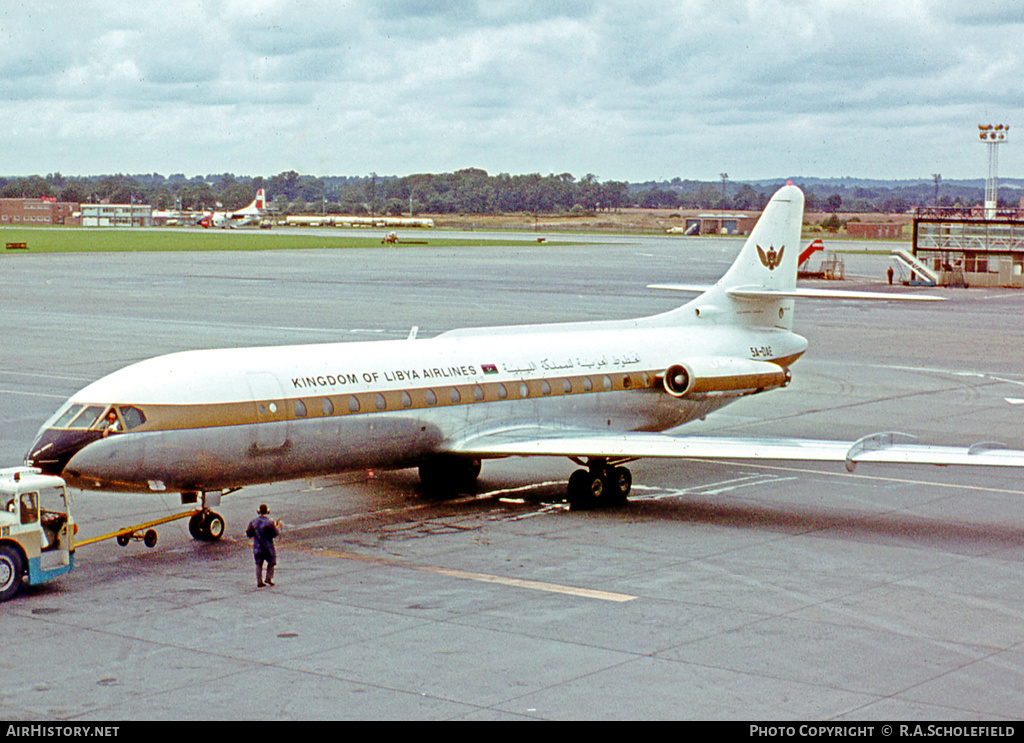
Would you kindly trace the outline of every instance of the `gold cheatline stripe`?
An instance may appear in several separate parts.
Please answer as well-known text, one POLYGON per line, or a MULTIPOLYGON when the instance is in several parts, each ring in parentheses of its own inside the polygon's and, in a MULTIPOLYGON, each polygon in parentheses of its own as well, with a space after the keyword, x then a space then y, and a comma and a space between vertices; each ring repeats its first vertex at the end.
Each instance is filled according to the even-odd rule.
POLYGON ((658 381, 655 372, 640 372, 585 376, 469 383, 429 387, 384 390, 377 392, 366 392, 299 396, 280 399, 197 405, 149 404, 139 406, 147 418, 146 423, 133 428, 132 432, 185 429, 286 421, 383 412, 396 412, 511 400, 540 399, 587 393, 656 388, 658 381), (306 415, 297 415, 297 407, 301 401, 306 415))
MULTIPOLYGON (((604 392, 659 390, 661 371, 644 371, 488 382, 484 381, 450 385, 338 394, 306 395, 269 400, 193 405, 158 404, 142 406, 147 422, 133 428, 131 432, 177 430, 288 421, 383 412, 396 412, 511 400, 539 399, 604 392)), ((777 372, 712 378, 698 381, 694 394, 737 391, 780 386, 784 377, 784 366, 777 372)), ((121 401, 118 405, 129 405, 131 401, 121 401)))
POLYGON ((559 594, 563 594, 592 599, 623 603, 639 598, 632 595, 530 580, 512 578, 482 573, 398 561, 385 558, 369 556, 343 551, 327 549, 316 549, 295 546, 291 548, 308 554, 325 556, 383 566, 409 569, 453 578, 559 594))

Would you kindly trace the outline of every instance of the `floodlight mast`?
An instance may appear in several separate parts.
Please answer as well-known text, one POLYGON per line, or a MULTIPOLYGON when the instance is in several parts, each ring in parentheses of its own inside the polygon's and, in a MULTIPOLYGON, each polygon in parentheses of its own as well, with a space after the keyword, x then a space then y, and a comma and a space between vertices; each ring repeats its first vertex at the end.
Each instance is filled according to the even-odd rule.
POLYGON ((1009 129, 1008 125, 999 124, 995 125, 990 124, 984 125, 979 123, 979 139, 988 146, 988 170, 985 193, 985 218, 994 218, 997 209, 998 185, 997 171, 998 155, 997 146, 1005 142, 1009 129))

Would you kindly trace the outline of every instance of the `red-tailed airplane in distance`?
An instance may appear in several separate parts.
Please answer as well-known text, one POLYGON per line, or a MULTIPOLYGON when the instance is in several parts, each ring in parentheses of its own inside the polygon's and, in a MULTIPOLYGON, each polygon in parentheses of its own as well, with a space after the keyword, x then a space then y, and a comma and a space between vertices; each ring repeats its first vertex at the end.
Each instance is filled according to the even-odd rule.
POLYGON ((624 463, 644 457, 839 461, 851 468, 858 462, 1024 466, 1024 452, 981 444, 967 449, 910 444, 905 435, 886 432, 851 441, 691 436, 668 430, 704 417, 738 399, 785 387, 808 342, 792 330, 796 297, 899 299, 895 295, 804 289, 795 286, 805 196, 789 184, 773 196, 733 264, 713 287, 662 286, 701 293, 675 310, 638 319, 452 330, 432 338, 180 352, 137 363, 100 379, 69 398, 41 428, 26 457, 29 463, 85 489, 144 493, 176 490, 185 502, 202 501, 202 516, 193 517, 192 534, 214 540, 224 531, 224 520, 212 510, 223 494, 246 485, 365 469, 418 467, 425 490, 472 487, 483 459, 516 456, 567 457, 580 466, 568 479, 567 498, 573 509, 625 502, 633 480, 624 463))
POLYGON ((195 223, 205 228, 214 227, 223 229, 258 226, 262 224, 266 211, 265 190, 261 188, 257 191, 256 198, 247 206, 234 212, 212 212, 205 214, 195 223))

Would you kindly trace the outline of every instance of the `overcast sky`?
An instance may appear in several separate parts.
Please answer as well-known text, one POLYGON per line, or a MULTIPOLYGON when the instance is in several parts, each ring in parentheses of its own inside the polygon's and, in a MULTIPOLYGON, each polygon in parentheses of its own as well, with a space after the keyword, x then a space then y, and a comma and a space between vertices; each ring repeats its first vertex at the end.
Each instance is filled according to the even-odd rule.
POLYGON ((5 0, 0 5, 0 175, 134 173, 271 175, 288 170, 315 175, 401 175, 479 167, 491 173, 594 174, 601 180, 716 179, 725 171, 734 180, 795 176, 947 179, 985 177, 988 157, 976 131, 979 123, 1011 124, 1009 140, 999 148, 999 176, 1024 178, 1024 3, 1019 0, 609 0, 281 1, 277 0, 60 2, 5 0))

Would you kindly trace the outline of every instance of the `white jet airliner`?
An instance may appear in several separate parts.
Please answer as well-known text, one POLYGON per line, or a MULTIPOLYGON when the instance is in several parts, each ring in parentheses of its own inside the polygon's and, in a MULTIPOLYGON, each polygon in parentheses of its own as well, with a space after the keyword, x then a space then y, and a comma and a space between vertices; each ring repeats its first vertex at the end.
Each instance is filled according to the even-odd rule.
POLYGON ((261 188, 257 192, 256 197, 248 206, 233 212, 213 212, 205 214, 196 224, 206 228, 213 226, 224 229, 256 226, 261 225, 266 209, 265 190, 261 188))
POLYGON ((622 503, 631 490, 631 474, 622 464, 642 457, 819 460, 917 463, 1024 466, 1024 452, 980 444, 968 449, 907 444, 903 434, 883 433, 852 442, 683 436, 660 433, 705 416, 742 397, 787 386, 792 365, 807 349, 807 340, 791 331, 796 296, 867 296, 795 287, 804 198, 799 188, 788 184, 774 195, 732 266, 718 283, 676 310, 640 319, 454 330, 429 339, 194 351, 166 355, 132 365, 92 383, 72 397, 43 426, 28 453, 28 462, 85 489, 134 492, 177 491, 188 504, 202 498, 202 517, 193 517, 192 532, 197 538, 216 539, 224 529, 223 519, 211 510, 222 494, 246 485, 371 468, 418 468, 425 489, 471 486, 479 472, 481 459, 512 456, 565 456, 582 466, 568 480, 568 501, 573 508, 622 503))

